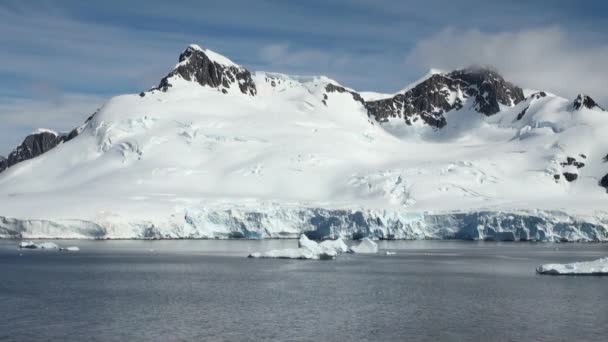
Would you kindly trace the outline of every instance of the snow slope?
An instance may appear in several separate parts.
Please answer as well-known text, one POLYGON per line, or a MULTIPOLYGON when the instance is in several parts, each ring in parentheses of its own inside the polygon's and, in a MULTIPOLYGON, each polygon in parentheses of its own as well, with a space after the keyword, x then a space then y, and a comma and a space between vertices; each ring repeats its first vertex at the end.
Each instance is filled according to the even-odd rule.
MULTIPOLYGON (((261 72, 252 73, 215 52, 192 45, 187 51, 207 54, 204 65, 221 74, 218 82, 200 79, 210 73, 193 73, 189 81, 175 69, 162 86, 144 93, 118 96, 110 100, 80 128, 78 136, 33 159, 15 165, 0 173, 0 237, 38 238, 164 238, 297 237, 304 231, 311 237, 453 238, 515 240, 608 240, 608 194, 598 183, 608 170, 603 158, 608 154, 608 114, 599 108, 572 108, 573 101, 553 95, 534 93, 520 102, 502 106, 496 115, 479 114, 473 99, 458 91, 448 93, 450 101, 462 100, 462 107, 445 112, 446 126, 439 128, 418 121, 408 125, 399 116, 380 123, 368 114, 363 97, 326 77, 303 77, 261 72)), ((175 67, 188 66, 190 56, 175 67)))

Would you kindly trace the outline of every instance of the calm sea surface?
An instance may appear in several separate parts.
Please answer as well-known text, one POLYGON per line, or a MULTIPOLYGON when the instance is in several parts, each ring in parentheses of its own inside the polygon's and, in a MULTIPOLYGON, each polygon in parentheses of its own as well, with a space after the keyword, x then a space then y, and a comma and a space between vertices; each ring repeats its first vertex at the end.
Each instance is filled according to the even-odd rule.
POLYGON ((297 241, 202 241, 190 240, 168 241, 56 241, 60 246, 77 245, 82 251, 72 253, 42 250, 17 250, 18 241, 0 240, 0 341, 7 341, 276 341, 435 341, 439 340, 514 341, 606 341, 608 337, 608 277, 539 276, 533 271, 540 263, 591 260, 608 255, 608 244, 553 244, 440 241, 402 241, 380 242, 381 253, 377 255, 341 255, 334 261, 246 259, 248 252, 297 246, 297 241), (395 251, 396 255, 383 255, 386 250, 395 251))

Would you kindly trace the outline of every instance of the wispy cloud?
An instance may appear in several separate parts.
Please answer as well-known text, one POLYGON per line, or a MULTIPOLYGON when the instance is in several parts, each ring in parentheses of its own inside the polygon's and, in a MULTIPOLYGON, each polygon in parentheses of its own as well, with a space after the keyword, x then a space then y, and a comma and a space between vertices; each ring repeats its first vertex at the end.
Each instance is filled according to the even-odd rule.
POLYGON ((476 64, 494 65, 507 78, 520 86, 550 91, 565 96, 572 97, 582 91, 608 104, 608 69, 605 64, 608 59, 608 44, 589 44, 588 40, 575 34, 567 33, 558 26, 538 29, 492 33, 486 33, 475 30, 446 29, 435 35, 419 42, 409 55, 407 61, 410 65, 451 69, 476 64))

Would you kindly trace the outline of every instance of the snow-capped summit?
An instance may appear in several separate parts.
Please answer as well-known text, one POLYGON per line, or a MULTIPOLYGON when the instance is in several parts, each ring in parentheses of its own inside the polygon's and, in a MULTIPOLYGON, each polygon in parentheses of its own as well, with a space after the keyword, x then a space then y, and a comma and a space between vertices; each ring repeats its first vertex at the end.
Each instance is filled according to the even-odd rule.
POLYGON ((582 108, 593 109, 598 109, 603 111, 604 109, 597 104, 591 97, 584 94, 579 94, 573 102, 572 107, 575 110, 581 110, 582 108))
POLYGON ((430 126, 441 128, 445 126, 447 122, 445 114, 453 110, 460 110, 466 106, 478 112, 488 116, 498 113, 503 105, 509 107, 515 105, 524 99, 523 90, 506 81, 498 72, 486 67, 475 67, 455 71, 448 73, 429 73, 427 78, 412 86, 405 88, 405 92, 388 99, 367 102, 366 106, 370 114, 379 122, 386 122, 393 118, 403 118, 408 126, 416 123, 419 119, 430 126))
POLYGON ((226 66, 241 67, 235 63, 225 56, 222 55, 209 49, 205 49, 201 47, 197 44, 190 44, 188 48, 180 55, 180 63, 187 58, 182 58, 185 54, 189 54, 189 50, 193 50, 198 51, 203 53, 212 61, 220 64, 226 66))
POLYGON ((192 44, 182 52, 174 69, 153 89, 144 93, 115 96, 68 135, 42 130, 27 137, 7 159, 0 158, 0 181, 0 237, 51 238, 160 238, 299 237, 303 231, 315 237, 446 238, 556 241, 563 240, 608 241, 608 212, 606 208, 608 181, 608 116, 597 114, 595 101, 583 96, 578 100, 580 111, 573 115, 571 100, 539 90, 526 92, 504 79, 497 71, 487 67, 469 68, 448 72, 432 72, 393 95, 361 93, 324 76, 294 76, 265 72, 253 72, 212 51, 192 44))
MULTIPOLYGON (((255 84, 252 79, 251 74, 247 69, 236 64, 226 57, 208 49, 204 49, 193 43, 181 53, 179 57, 179 62, 171 72, 167 76, 163 78, 158 86, 152 90, 159 90, 165 92, 181 81, 195 82, 202 86, 207 86, 218 90, 225 94, 232 91, 239 91, 244 94, 254 96, 257 92, 255 84)), ((145 93, 141 93, 140 96, 145 96, 145 93)))

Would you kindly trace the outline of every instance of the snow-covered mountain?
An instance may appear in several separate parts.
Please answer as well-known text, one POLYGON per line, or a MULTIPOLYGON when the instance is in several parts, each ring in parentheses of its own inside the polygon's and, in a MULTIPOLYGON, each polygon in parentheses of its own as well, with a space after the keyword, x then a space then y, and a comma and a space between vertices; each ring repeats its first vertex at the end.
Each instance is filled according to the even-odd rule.
POLYGON ((265 72, 252 72, 213 51, 192 44, 180 55, 178 64, 153 88, 142 93, 114 97, 68 135, 42 130, 31 135, 6 159, 0 158, 0 237, 133 238, 170 238, 295 237, 304 231, 316 239, 332 236, 357 237, 371 235, 382 238, 451 238, 517 240, 608 240, 608 135, 608 113, 585 94, 571 100, 541 91, 525 91, 505 80, 495 69, 480 67, 445 72, 433 71, 394 94, 358 92, 326 77, 304 77, 265 72))

